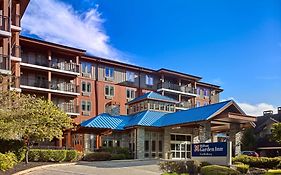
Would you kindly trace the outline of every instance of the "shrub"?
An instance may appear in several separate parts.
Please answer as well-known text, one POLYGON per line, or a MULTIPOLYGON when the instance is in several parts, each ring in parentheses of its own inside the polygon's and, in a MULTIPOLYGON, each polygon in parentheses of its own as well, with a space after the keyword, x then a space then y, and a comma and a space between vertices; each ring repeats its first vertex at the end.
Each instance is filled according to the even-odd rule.
POLYGON ((184 160, 175 161, 167 160, 169 161, 164 161, 159 163, 160 168, 163 172, 168 173, 177 173, 179 174, 184 173, 197 174, 199 170, 200 166, 200 163, 197 161, 192 160, 188 160, 182 161, 184 160))
POLYGON ((201 162, 201 167, 208 166, 209 165, 213 165, 211 163, 207 162, 203 161, 205 162, 201 162))
POLYGON ((281 161, 281 157, 270 158, 264 157, 254 157, 243 155, 241 156, 240 156, 233 158, 233 162, 241 162, 245 164, 247 164, 251 167, 264 168, 277 168, 279 165, 281 161))
POLYGON ((4 154, 8 152, 12 152, 16 155, 17 159, 18 162, 22 162, 25 157, 25 154, 26 150, 24 144, 24 142, 23 141, 15 140, 1 140, 0 138, 0 153, 3 153, 4 154))
POLYGON ((201 170, 201 174, 204 175, 237 175, 241 174, 239 172, 235 170, 224 166, 214 165, 210 165, 208 166, 202 167, 201 170))
POLYGON ((190 175, 188 173, 184 173, 180 174, 176 173, 164 173, 161 175, 190 175))
POLYGON ((111 158, 111 154, 108 152, 92 152, 94 153, 89 153, 84 156, 83 160, 90 161, 103 161, 110 160, 111 158))
POLYGON ((278 175, 276 174, 280 175, 281 173, 281 169, 276 169, 278 170, 267 170, 269 171, 264 174, 266 175, 278 175))
POLYGON ((69 162, 77 160, 78 156, 78 152, 75 150, 67 150, 66 153, 66 157, 64 161, 71 161, 69 162))
POLYGON ((75 150, 60 150, 42 149, 31 149, 29 153, 29 160, 35 162, 39 162, 37 161, 44 162, 54 162, 71 161, 76 160, 78 156, 78 152, 75 150))
POLYGON ((124 154, 111 154, 111 160, 123 160, 127 158, 128 157, 124 154))
POLYGON ((5 171, 11 168, 15 165, 17 164, 17 158, 15 154, 11 152, 9 152, 5 154, 0 153, 0 169, 1 171, 5 171))
POLYGON ((249 165, 241 163, 237 163, 239 164, 234 164, 234 165, 239 172, 243 174, 246 174, 247 173, 249 169, 249 165))

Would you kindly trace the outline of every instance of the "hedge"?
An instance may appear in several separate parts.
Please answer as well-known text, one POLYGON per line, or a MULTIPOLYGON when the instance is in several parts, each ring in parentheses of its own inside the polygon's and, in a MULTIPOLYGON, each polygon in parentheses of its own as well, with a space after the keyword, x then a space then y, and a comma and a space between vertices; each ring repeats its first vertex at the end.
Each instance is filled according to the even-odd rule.
POLYGON ((241 173, 236 170, 223 166, 215 165, 208 165, 210 166, 205 166, 201 168, 201 174, 204 175, 238 175, 241 173))
POLYGON ((238 164, 234 164, 234 166, 236 169, 236 171, 237 169, 240 173, 245 174, 247 173, 249 169, 249 165, 241 163, 236 163, 238 164))
POLYGON ((111 154, 108 152, 92 152, 94 153, 89 153, 84 156, 83 159, 83 160, 88 161, 104 161, 111 160, 111 154))
POLYGON ((281 169, 277 169, 279 170, 268 170, 267 174, 266 172, 265 175, 280 175, 281 173, 281 169))
POLYGON ((161 170, 166 173, 175 173, 180 174, 185 173, 194 174, 198 174, 200 167, 200 163, 198 161, 190 160, 181 160, 175 161, 177 160, 166 160, 168 161, 163 161, 159 163, 160 169, 161 170))
POLYGON ((35 162, 55 162, 72 161, 77 160, 78 154, 79 153, 75 150, 61 150, 43 149, 31 149, 29 153, 29 160, 35 162))
POLYGON ((263 168, 272 169, 278 168, 281 164, 281 157, 270 158, 264 157, 254 157, 243 155, 233 158, 233 162, 241 162, 250 166, 251 167, 263 168))
POLYGON ((17 163, 18 162, 17 159, 16 155, 14 153, 10 152, 9 152, 5 154, 0 153, 0 169, 1 171, 5 171, 9 169, 14 167, 17 163))

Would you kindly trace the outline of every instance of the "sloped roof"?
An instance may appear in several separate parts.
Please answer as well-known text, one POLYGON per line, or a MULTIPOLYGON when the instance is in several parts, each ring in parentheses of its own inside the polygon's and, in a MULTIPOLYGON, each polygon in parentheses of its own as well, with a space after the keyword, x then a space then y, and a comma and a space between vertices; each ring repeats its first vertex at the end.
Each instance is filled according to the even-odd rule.
POLYGON ((103 113, 99 115, 83 122, 80 125, 84 127, 101 128, 111 129, 118 130, 123 130, 125 126, 128 122, 130 118, 127 116, 112 116, 108 114, 104 113, 103 113))
POLYGON ((132 100, 127 103, 128 104, 136 103, 137 102, 147 99, 161 101, 175 103, 179 103, 178 101, 172 98, 165 96, 162 95, 158 93, 154 92, 149 92, 132 100))

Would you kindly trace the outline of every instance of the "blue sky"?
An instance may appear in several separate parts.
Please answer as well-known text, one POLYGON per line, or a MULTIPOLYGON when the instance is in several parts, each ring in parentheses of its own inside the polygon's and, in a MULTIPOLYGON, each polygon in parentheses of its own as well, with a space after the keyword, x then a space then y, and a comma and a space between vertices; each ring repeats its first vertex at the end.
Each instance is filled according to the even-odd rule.
POLYGON ((163 67, 203 77, 203 81, 220 85, 224 90, 220 99, 234 98, 249 114, 260 114, 262 110, 275 108, 281 104, 281 1, 277 0, 256 1, 252 0, 234 0, 230 1, 220 0, 213 1, 201 0, 152 1, 148 0, 83 0, 79 1, 73 0, 50 0, 46 1, 32 0, 23 19, 23 35, 36 37, 46 40, 86 49, 92 54, 156 69, 163 67), (37 20, 42 21, 38 24, 37 20))

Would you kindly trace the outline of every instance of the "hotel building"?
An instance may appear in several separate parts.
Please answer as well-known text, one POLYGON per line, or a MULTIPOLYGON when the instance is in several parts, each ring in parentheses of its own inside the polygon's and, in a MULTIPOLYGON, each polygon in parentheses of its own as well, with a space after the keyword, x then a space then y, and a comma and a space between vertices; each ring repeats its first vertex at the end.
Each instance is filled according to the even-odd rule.
POLYGON ((216 141, 211 132, 232 132, 230 137, 235 139, 237 133, 255 119, 247 115, 232 101, 221 103, 219 97, 222 90, 219 86, 203 82, 201 77, 162 68, 158 70, 132 65, 86 54, 86 50, 66 46, 18 35, 21 31, 20 20, 29 1, 1 0, 2 16, 0 36, 2 40, 0 63, 0 72, 2 76, 2 81, 12 82, 5 87, 26 94, 34 94, 52 101, 72 118, 76 126, 76 130, 65 132, 63 140, 42 144, 70 147, 80 150, 93 150, 103 146, 120 146, 130 148, 135 158, 167 157, 167 153, 172 151, 174 158, 188 158, 190 154, 190 145, 194 142, 216 141), (172 150, 184 143, 184 151, 172 150), (145 124, 139 121, 151 121, 145 124), (113 122, 117 120, 124 124, 113 122), (199 114, 199 118, 193 118, 199 114))

